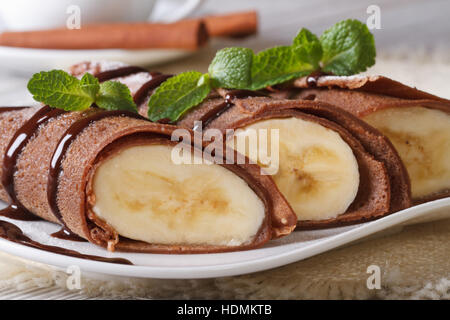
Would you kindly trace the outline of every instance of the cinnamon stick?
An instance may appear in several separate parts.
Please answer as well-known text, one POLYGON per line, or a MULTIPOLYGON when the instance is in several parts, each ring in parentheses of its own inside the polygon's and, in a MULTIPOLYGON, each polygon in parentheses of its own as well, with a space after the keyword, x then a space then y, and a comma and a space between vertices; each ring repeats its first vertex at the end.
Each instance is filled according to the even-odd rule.
POLYGON ((242 37, 256 33, 258 22, 256 11, 247 11, 218 16, 210 16, 202 18, 183 20, 172 24, 152 23, 130 23, 98 24, 84 25, 81 29, 73 30, 62 28, 36 31, 16 32, 5 32, 0 35, 0 46, 49 49, 107 49, 111 48, 134 49, 157 48, 173 48, 195 50, 207 43, 209 36, 228 37, 242 37))
POLYGON ((258 23, 258 19, 256 11, 249 11, 245 12, 230 13, 226 15, 208 16, 203 19, 209 34, 212 37, 243 37, 251 35, 257 33, 258 23))
POLYGON ((208 34, 203 21, 199 19, 193 20, 185 20, 170 24, 136 23, 131 24, 127 23, 88 25, 84 26, 80 29, 76 29, 72 30, 63 28, 59 29, 21 32, 5 32, 0 35, 0 45, 4 46, 49 49, 106 49, 113 48, 134 49, 157 48, 174 48, 192 50, 197 49, 207 43, 208 38, 208 34))

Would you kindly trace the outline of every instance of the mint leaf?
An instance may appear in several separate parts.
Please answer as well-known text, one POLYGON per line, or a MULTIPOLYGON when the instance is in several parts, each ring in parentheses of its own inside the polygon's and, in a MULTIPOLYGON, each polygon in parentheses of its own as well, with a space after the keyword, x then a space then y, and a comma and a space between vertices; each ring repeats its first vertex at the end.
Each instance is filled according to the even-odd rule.
POLYGON ((194 71, 188 71, 170 78, 161 84, 152 95, 149 102, 148 118, 152 121, 156 121, 164 119, 168 119, 173 122, 179 119, 183 114, 203 101, 208 95, 211 89, 211 84, 208 74, 204 74, 194 71))
POLYGON ((244 89, 249 87, 251 83, 251 67, 253 56, 253 50, 245 48, 234 47, 232 48, 226 48, 219 51, 216 54, 208 69, 209 74, 213 82, 213 86, 217 87, 239 89, 244 89))
POLYGON ((80 81, 80 85, 82 90, 88 94, 95 100, 97 94, 100 88, 99 80, 91 74, 89 73, 85 73, 87 74, 84 74, 80 81))
POLYGON ((309 64, 311 69, 316 70, 320 67, 319 63, 322 57, 323 53, 322 46, 317 36, 312 33, 307 29, 303 28, 296 36, 293 41, 293 45, 295 53, 299 59, 305 63, 309 64))
POLYGON ((61 70, 53 70, 48 72, 41 72, 33 75, 33 76, 29 81, 27 87, 30 92, 33 96, 34 100, 38 101, 53 107, 63 109, 67 111, 81 111, 89 108, 94 101, 93 97, 87 92, 83 90, 78 79, 61 70))
POLYGON ((63 109, 67 111, 82 111, 88 109, 94 102, 99 107, 108 110, 127 110, 137 112, 137 108, 134 102, 129 89, 126 85, 115 81, 108 81, 101 84, 92 74, 86 73, 80 80, 64 71, 60 70, 53 70, 48 72, 41 72, 34 75, 30 80, 27 87, 35 100, 46 104, 52 107, 63 109))
POLYGON ((350 19, 338 23, 324 32, 320 38, 323 50, 323 54, 322 65, 323 71, 332 73, 338 75, 352 75, 364 71, 375 63, 376 50, 373 36, 368 29, 366 25, 357 20, 350 20, 350 19))
POLYGON ((103 109, 110 110, 126 110, 134 112, 137 112, 137 108, 134 102, 129 89, 127 86, 117 81, 107 81, 100 84, 99 92, 96 98, 95 102, 97 106, 103 109))
POLYGON ((304 62, 297 54, 294 48, 287 46, 279 46, 262 51, 253 58, 252 71, 252 83, 250 88, 254 90, 260 89, 306 75, 313 71, 314 71, 309 64, 304 62))

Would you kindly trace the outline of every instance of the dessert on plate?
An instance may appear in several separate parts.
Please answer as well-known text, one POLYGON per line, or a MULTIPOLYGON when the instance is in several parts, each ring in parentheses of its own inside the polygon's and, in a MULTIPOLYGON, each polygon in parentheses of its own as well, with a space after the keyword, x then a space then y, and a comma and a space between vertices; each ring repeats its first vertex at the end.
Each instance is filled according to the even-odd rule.
POLYGON ((0 214, 15 218, 31 213, 46 220, 60 224, 69 232, 111 250, 158 253, 206 253, 252 249, 264 245, 268 240, 288 235, 294 230, 327 228, 370 221, 407 208, 414 204, 448 196, 450 187, 450 102, 380 76, 349 76, 364 71, 375 63, 375 44, 367 26, 356 20, 344 20, 325 31, 320 38, 303 28, 290 45, 270 48, 256 54, 248 48, 226 48, 217 52, 206 73, 191 71, 170 75, 116 62, 90 61, 75 64, 68 71, 54 70, 37 73, 29 80, 28 89, 41 107, 13 107, 0 109, 1 198, 11 205, 0 214), (174 156, 181 148, 189 163, 175 161, 174 156))
MULTIPOLYGON (((210 94, 202 103, 184 114, 176 123, 179 126, 195 130, 196 121, 201 121, 203 130, 211 128, 220 129, 225 135, 227 129, 235 129, 237 134, 225 138, 237 140, 239 135, 246 135, 249 129, 279 129, 279 171, 272 176, 277 186, 289 202, 298 217, 298 228, 316 228, 336 226, 371 220, 411 206, 410 189, 408 176, 401 160, 389 140, 378 131, 351 114, 326 103, 307 101, 291 101, 270 96, 268 91, 231 90, 219 89, 210 94)), ((87 71, 103 81, 113 79, 127 85, 137 105, 140 114, 144 116, 148 114, 148 102, 152 94, 169 76, 156 72, 148 72, 139 68, 111 62, 85 62, 71 67, 71 74, 81 78, 87 71)), ((246 149, 237 151, 245 153, 246 149)))
POLYGON ((259 167, 253 164, 208 164, 176 165, 171 161, 171 151, 175 143, 170 138, 175 126, 149 122, 137 114, 125 111, 103 111, 97 108, 91 108, 82 112, 69 112, 45 107, 13 108, 0 109, 1 134, 0 139, 0 156, 3 163, 1 170, 3 184, 0 190, 0 199, 11 203, 10 210, 26 210, 46 220, 63 225, 69 231, 96 244, 112 250, 141 252, 188 253, 221 252, 254 248, 262 245, 270 239, 289 234, 295 228, 296 218, 290 207, 269 176, 261 175, 259 167))

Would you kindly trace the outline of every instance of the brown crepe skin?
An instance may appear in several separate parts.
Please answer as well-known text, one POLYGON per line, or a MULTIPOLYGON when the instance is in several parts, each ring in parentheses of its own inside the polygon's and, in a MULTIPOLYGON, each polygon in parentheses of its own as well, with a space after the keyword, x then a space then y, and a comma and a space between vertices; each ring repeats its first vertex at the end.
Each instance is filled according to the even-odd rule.
MULTIPOLYGON (((6 151, 6 149, 15 132, 38 110, 34 108, 28 108, 15 111, 4 111, 5 109, 0 108, 0 123, 2 124, 0 127, 0 153, 3 157, 6 151)), ((0 199, 4 201, 9 201, 9 198, 3 187, 0 182, 0 199)), ((4 166, 0 165, 0 178, 3 173, 3 167, 4 166)))
MULTIPOLYGON (((221 130, 241 128, 256 122, 268 119, 294 117, 317 123, 338 133, 352 149, 357 159, 360 172, 360 184, 356 198, 347 211, 336 218, 317 221, 299 221, 296 229, 315 229, 347 225, 372 220, 383 216, 390 212, 390 202, 391 196, 389 176, 383 163, 374 159, 372 155, 368 153, 354 136, 339 124, 314 115, 306 113, 301 109, 313 104, 309 102, 304 103, 285 100, 278 101, 262 97, 241 99, 219 117, 211 122, 206 128, 216 128, 221 130)), ((178 124, 190 126, 192 122, 189 115, 178 124)), ((317 108, 326 108, 323 104, 317 108)))
MULTIPOLYGON (((293 88, 286 90, 285 93, 290 99, 303 99, 327 102, 339 107, 359 117, 363 117, 375 111, 390 108, 396 108, 416 106, 420 105, 431 109, 435 109, 450 113, 450 100, 444 99, 410 87, 388 78, 381 76, 360 76, 344 77, 325 76, 317 78, 317 88, 308 88, 305 77, 295 80, 292 84, 293 88)), ((450 196, 450 190, 442 190, 441 192, 418 199, 414 199, 414 203, 417 204, 450 196)))
POLYGON ((389 176, 391 193, 390 212, 396 212, 402 210, 411 206, 411 189, 409 177, 405 167, 394 147, 388 139, 378 131, 363 121, 342 110, 330 105, 324 107, 323 103, 305 101, 296 107, 303 112, 317 116, 339 124, 345 127, 347 131, 357 138, 367 152, 371 154, 375 159, 382 162, 385 166, 389 176))
MULTIPOLYGON (((296 217, 282 195, 278 191, 273 181, 267 176, 261 176, 259 173, 260 167, 248 164, 238 165, 231 165, 223 164, 222 166, 233 172, 248 182, 264 203, 267 211, 272 215, 267 214, 265 219, 253 242, 245 245, 239 246, 239 250, 251 249, 262 245, 270 239, 280 237, 290 233, 295 228, 296 222, 296 217)), ((114 143, 109 145, 97 158, 89 173, 87 186, 88 212, 93 215, 91 208, 95 202, 95 196, 92 195, 92 189, 93 177, 96 167, 109 157, 120 151, 120 147, 124 145, 127 147, 152 143, 171 145, 177 144, 172 142, 161 136, 152 136, 139 134, 135 134, 118 140, 114 143)), ((121 237, 119 242, 115 248, 120 251, 134 251, 160 253, 207 253, 232 251, 237 248, 227 246, 177 246, 173 245, 169 246, 145 243, 145 242, 132 240, 121 237)))
MULTIPOLYGON (((322 76, 317 79, 317 88, 339 88, 343 89, 356 90, 369 93, 378 94, 390 97, 412 100, 432 100, 450 103, 450 100, 445 99, 408 86, 389 78, 377 75, 371 76, 365 76, 357 75, 355 76, 343 77, 333 76, 322 76)), ((295 88, 308 88, 307 81, 306 83, 307 77, 303 77, 295 80, 291 85, 295 88)))
MULTIPOLYGON (((125 147, 138 136, 142 143, 152 143, 155 137, 169 141, 171 134, 177 127, 169 125, 162 125, 143 120, 120 116, 114 116, 93 122, 75 138, 68 149, 62 163, 62 173, 58 179, 57 201, 63 220, 68 228, 76 234, 92 242, 105 247, 114 239, 114 232, 107 226, 104 230, 94 223, 100 221, 96 218, 87 216, 88 207, 87 200, 89 192, 88 184, 92 174, 92 170, 108 149, 117 144, 125 147)), ((58 142, 69 126, 86 115, 98 111, 93 108, 85 112, 77 112, 65 113, 43 124, 24 148, 17 162, 17 169, 14 182, 17 197, 28 210, 49 221, 59 222, 51 213, 46 194, 50 159, 58 142)), ((266 218, 259 233, 252 242, 243 247, 187 246, 153 245, 122 238, 116 246, 116 250, 141 252, 178 253, 197 253, 230 251, 248 249, 262 245, 271 238, 275 238, 288 234, 295 228, 296 216, 269 176, 260 176, 258 165, 228 165, 226 168, 234 172, 248 183, 266 205, 266 218)), ((29 110, 21 110, 15 115, 3 115, 1 126, 5 133, 0 141, 4 145, 3 137, 11 137, 18 127, 16 123, 10 120, 30 117, 29 110)), ((3 190, 1 199, 7 201, 3 190)))
MULTIPOLYGON (((379 141, 379 148, 373 147, 380 153, 386 152, 386 158, 391 155, 395 161, 388 160, 389 165, 400 173, 396 176, 391 178, 387 173, 385 165, 366 152, 359 141, 352 136, 361 137, 367 137, 368 132, 362 130, 356 135, 346 129, 353 126, 362 129, 358 124, 354 123, 355 117, 350 115, 344 118, 347 121, 334 120, 338 123, 332 122, 333 115, 341 112, 330 106, 319 105, 308 102, 292 105, 291 101, 275 101, 269 98, 254 97, 256 98, 235 99, 235 105, 225 112, 219 117, 213 120, 203 129, 216 128, 224 132, 228 129, 237 129, 264 119, 291 117, 297 117, 318 123, 339 133, 343 139, 347 142, 354 152, 357 158, 360 170, 361 180, 357 197, 346 213, 336 218, 318 221, 302 221, 298 223, 297 229, 315 229, 339 226, 363 222, 375 219, 410 206, 410 187, 409 180, 403 165, 395 151, 388 141, 379 141), (322 115, 313 116, 314 112, 309 112, 308 108, 321 110, 325 114, 330 111, 330 119, 322 115), (402 183, 390 182, 391 179, 397 181, 398 178, 402 183), (395 194, 391 194, 391 186, 394 187, 395 194), (346 128, 340 126, 343 122, 346 128)), ((223 100, 216 98, 211 98, 194 110, 183 117, 177 124, 191 129, 195 121, 202 120, 222 106, 223 100)), ((376 131, 358 120, 359 124, 376 131)))

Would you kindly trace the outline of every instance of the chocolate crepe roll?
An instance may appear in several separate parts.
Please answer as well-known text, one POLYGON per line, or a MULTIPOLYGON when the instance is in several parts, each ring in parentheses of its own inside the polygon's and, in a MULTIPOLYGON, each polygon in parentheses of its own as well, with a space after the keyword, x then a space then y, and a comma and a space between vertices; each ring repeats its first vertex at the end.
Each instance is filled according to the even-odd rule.
MULTIPOLYGON (((214 92, 200 105, 190 111, 179 120, 178 125, 196 130, 195 121, 202 121, 203 129, 216 128, 224 132, 228 129, 280 129, 280 164, 278 173, 274 175, 274 180, 297 214, 300 228, 319 228, 354 223, 375 219, 410 206, 410 189, 408 177, 399 156, 388 140, 379 132, 352 115, 325 103, 297 102, 267 97, 267 93, 241 90, 233 91, 219 90, 214 92)), ((137 70, 125 76, 122 71, 132 67, 111 63, 86 62, 72 67, 71 72, 80 77, 86 72, 91 72, 100 79, 106 78, 120 81, 129 86, 142 115, 146 115, 148 100, 162 75, 137 70)))
MULTIPOLYGON (((260 167, 248 163, 240 165, 218 164, 175 164, 171 157, 173 148, 178 142, 170 140, 176 126, 152 123, 136 114, 123 111, 102 111, 94 107, 84 112, 66 112, 46 107, 13 110, 0 110, 0 143, 3 165, 0 198, 11 203, 12 208, 26 210, 44 219, 61 224, 74 234, 110 250, 169 253, 197 253, 242 250, 261 246, 270 239, 289 234, 295 228, 296 216, 269 176, 260 175, 260 167)), ((199 157, 191 148, 193 157, 199 157)))
MULTIPOLYGON (((408 179, 396 154, 386 140, 376 140, 377 149, 387 151, 392 157, 389 161, 393 166, 397 165, 403 174, 402 178, 403 187, 392 191, 390 178, 385 163, 377 159, 363 147, 361 141, 377 135, 376 131, 349 114, 342 114, 339 109, 324 103, 312 103, 308 101, 294 101, 273 99, 265 97, 246 97, 242 91, 230 91, 220 90, 221 94, 226 97, 229 104, 225 110, 210 116, 208 103, 183 118, 178 124, 190 127, 194 118, 203 120, 207 128, 216 128, 225 132, 231 128, 235 130, 234 143, 237 147, 239 138, 250 138, 253 131, 279 129, 279 170, 272 178, 298 215, 298 229, 312 229, 352 224, 372 220, 383 216, 398 209, 402 209, 410 205, 408 179), (206 113, 201 115, 203 107, 206 113), (398 197, 402 198, 402 202, 398 201, 398 197)), ((250 150, 237 148, 242 152, 250 150)), ((271 143, 269 138, 269 151, 271 143)))
POLYGON ((450 196, 450 101, 407 86, 396 81, 380 76, 358 76, 346 77, 322 76, 314 80, 315 87, 308 86, 308 78, 297 79, 293 84, 297 89, 289 91, 290 98, 329 102, 352 113, 376 128, 388 137, 397 150, 407 169, 411 181, 412 195, 414 202, 418 203, 450 196))

